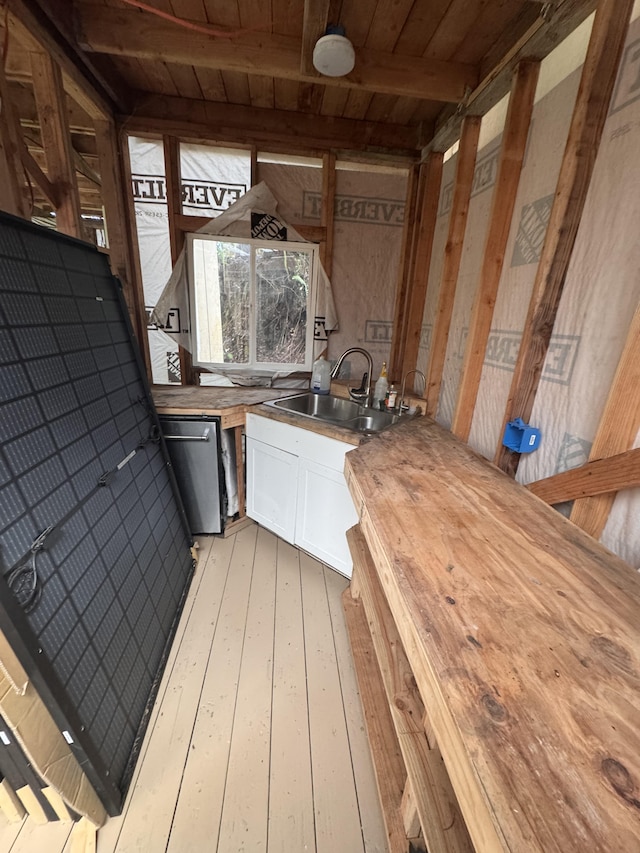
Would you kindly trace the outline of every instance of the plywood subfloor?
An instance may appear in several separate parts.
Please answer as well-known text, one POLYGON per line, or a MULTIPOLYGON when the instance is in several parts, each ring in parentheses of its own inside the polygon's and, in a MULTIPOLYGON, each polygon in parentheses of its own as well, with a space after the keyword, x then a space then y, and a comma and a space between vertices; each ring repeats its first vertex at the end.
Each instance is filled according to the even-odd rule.
MULTIPOLYGON (((246 850, 270 853, 385 853, 387 848, 340 600, 347 581, 315 560, 253 524, 227 539, 201 539, 201 556, 123 813, 99 830, 97 853, 235 853, 246 850)), ((33 827, 29 820, 18 826, 0 826, 0 853, 70 853, 70 824, 33 827)))

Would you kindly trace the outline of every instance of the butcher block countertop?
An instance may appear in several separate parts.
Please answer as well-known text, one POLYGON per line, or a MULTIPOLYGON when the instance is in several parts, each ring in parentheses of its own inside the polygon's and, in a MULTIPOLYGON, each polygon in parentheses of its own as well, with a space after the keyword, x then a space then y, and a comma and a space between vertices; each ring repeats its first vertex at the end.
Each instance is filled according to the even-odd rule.
POLYGON ((508 851, 512 853, 638 853, 640 849, 640 575, 571 523, 431 421, 420 418, 382 434, 346 455, 345 475, 360 516, 362 528, 477 853, 508 851))
POLYGON ((296 390, 279 388, 210 386, 152 386, 152 394, 156 407, 161 414, 194 415, 221 415, 223 428, 244 424, 244 416, 249 407, 300 392, 296 390))

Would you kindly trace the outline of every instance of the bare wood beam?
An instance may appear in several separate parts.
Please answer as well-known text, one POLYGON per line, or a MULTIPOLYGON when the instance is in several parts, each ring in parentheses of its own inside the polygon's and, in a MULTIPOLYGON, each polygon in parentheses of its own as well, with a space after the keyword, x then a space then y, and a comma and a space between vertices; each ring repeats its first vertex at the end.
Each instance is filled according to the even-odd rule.
POLYGON ((2 189, 0 196, 0 208, 12 214, 25 218, 29 218, 29 210, 21 184, 21 178, 23 171, 21 156, 24 144, 22 140, 20 129, 12 104, 2 62, 0 60, 0 185, 2 189))
POLYGON ((420 185, 420 177, 424 172, 417 164, 408 172, 406 195, 404 209, 402 244, 395 295, 394 320, 388 375, 394 377, 398 377, 401 370, 405 343, 407 303, 412 267, 414 241, 417 237, 416 208, 420 185))
MULTIPOLYGON (((443 168, 443 153, 432 151, 423 167, 426 172, 422 196, 420 222, 416 259, 408 302, 405 348, 403 362, 403 375, 416 368, 420 342, 432 254, 443 168)), ((423 390, 426 396, 426 386, 423 390)))
MULTIPOLYGON (((176 227, 186 233, 193 233, 198 231, 211 221, 212 217, 204 217, 185 214, 180 214, 175 216, 176 227)), ((315 226, 298 223, 289 223, 291 227, 299 233, 305 240, 317 243, 322 243, 326 238, 326 229, 321 226, 315 226)))
POLYGON ((96 120, 95 131, 99 162, 100 177, 102 182, 102 194, 111 270, 120 279, 134 330, 142 352, 147 338, 145 308, 141 281, 135 281, 135 266, 132 262, 127 225, 127 214, 126 193, 130 191, 130 184, 125 187, 120 160, 120 153, 115 125, 112 121, 96 120))
POLYGON ((113 100, 124 110, 127 105, 110 87, 106 80, 100 76, 81 51, 75 51, 54 28, 48 18, 38 5, 28 0, 6 0, 9 11, 9 20, 10 30, 22 41, 29 52, 38 52, 44 50, 59 66, 63 73, 65 89, 86 111, 93 118, 109 118, 113 112, 113 100))
POLYGON ((41 136, 45 153, 48 177, 58 193, 59 204, 56 210, 56 226, 59 231, 81 238, 83 234, 78 188, 73 160, 73 155, 60 68, 49 56, 42 53, 32 53, 31 58, 34 90, 39 117, 41 136))
POLYGON ((59 195, 56 188, 49 180, 26 146, 22 147, 21 156, 22 164, 45 197, 50 202, 54 209, 58 207, 60 203, 59 195))
POLYGON ((588 462, 586 465, 528 484, 526 488, 550 505, 566 501, 589 498, 619 491, 640 486, 640 447, 616 455, 588 462))
POLYGON ((564 0, 564 2, 552 5, 544 17, 530 26, 524 36, 499 60, 492 58, 487 66, 482 65, 479 83, 464 100, 463 109, 457 110, 446 108, 438 121, 435 134, 423 151, 423 159, 431 150, 446 151, 460 137, 462 121, 465 115, 484 115, 509 92, 513 70, 522 59, 542 60, 594 11, 598 0, 564 0))
MULTIPOLYGON (((81 45, 90 51, 240 72, 312 83, 317 82, 318 77, 300 72, 300 43, 298 38, 264 33, 249 33, 233 39, 218 39, 173 25, 154 16, 131 11, 79 3, 78 7, 81 45)), ((416 58, 408 65, 405 58, 389 53, 360 48, 357 53, 355 70, 345 77, 326 79, 325 85, 446 102, 458 102, 463 98, 467 87, 477 85, 477 68, 468 64, 416 58)))
POLYGON ((479 280, 474 302, 451 430, 462 441, 468 441, 482 373, 484 358, 496 301, 527 142, 540 64, 524 60, 518 66, 514 75, 501 146, 497 176, 493 192, 490 216, 479 280))
MULTIPOLYGON (((568 268, 585 202, 628 28, 633 0, 601 0, 595 18, 586 56, 545 239, 537 271, 500 435, 504 434, 504 425, 517 416, 528 422, 531 415, 568 268)), ((514 476, 520 456, 500 444, 496 452, 495 463, 507 473, 514 476)))
POLYGON ((467 116, 463 124, 455 176, 452 202, 437 306, 426 374, 426 413, 432 417, 436 416, 451 321, 465 233, 473 181, 481 118, 476 116, 467 116))
MULTIPOLYGON (((132 267, 132 283, 135 290, 134 298, 141 331, 139 343, 149 382, 153 381, 150 351, 146 315, 146 302, 144 293, 135 212, 135 204, 132 190, 131 161, 127 138, 125 133, 118 133, 118 148, 120 169, 122 175, 123 193, 126 215, 127 242, 130 250, 130 260, 132 267)), ((99 132, 98 125, 95 133, 99 132)))
MULTIPOLYGON (((631 447, 640 428, 640 307, 638 307, 633 317, 624 347, 590 453, 590 461, 613 456, 631 447)), ((599 538, 605 526, 615 495, 608 494, 576 500, 570 516, 571 520, 594 537, 599 538)))
MULTIPOLYGON (((14 83, 10 75, 6 75, 10 82, 9 87, 10 95, 20 119, 21 124, 26 127, 38 125, 38 118, 34 95, 31 86, 31 69, 30 71, 28 84, 14 83)), ((66 103, 69 127, 72 133, 87 135, 94 135, 93 121, 75 101, 67 96, 66 103)))
POLYGON ((331 277, 332 272, 334 231, 334 217, 336 182, 336 158, 334 152, 327 152, 323 158, 323 174, 321 216, 321 225, 325 230, 325 237, 320 246, 321 263, 327 275, 331 277))
POLYGON ((314 47, 317 41, 325 32, 328 22, 329 9, 331 4, 331 0, 304 0, 303 28, 300 72, 306 76, 317 76, 312 60, 314 47))
POLYGON ((201 101, 193 99, 138 93, 134 102, 134 113, 130 116, 122 116, 121 121, 129 132, 164 133, 243 144, 282 145, 292 148, 319 151, 326 149, 369 151, 388 150, 403 156, 418 156, 416 129, 399 125, 312 115, 283 110, 273 110, 244 106, 201 101))
MULTIPOLYGON (((165 135, 163 139, 166 181, 166 189, 169 225, 169 231, 172 265, 175 265, 184 247, 185 241, 185 233, 177 226, 177 217, 182 214, 182 193, 180 159, 180 143, 176 137, 165 135)), ((197 385, 191 353, 180 344, 178 348, 181 374, 181 384, 186 385, 197 385)))

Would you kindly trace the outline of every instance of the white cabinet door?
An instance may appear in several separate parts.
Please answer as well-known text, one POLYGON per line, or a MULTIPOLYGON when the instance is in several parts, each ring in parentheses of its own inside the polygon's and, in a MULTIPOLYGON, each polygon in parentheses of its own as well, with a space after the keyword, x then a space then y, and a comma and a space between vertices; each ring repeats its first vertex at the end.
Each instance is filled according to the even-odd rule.
POLYGON ((352 562, 345 534, 347 529, 357 523, 358 517, 343 474, 302 457, 299 461, 298 482, 298 500, 295 533, 295 544, 348 577, 352 575, 352 562))
POLYGON ((247 436, 246 447, 247 483, 247 515, 288 542, 293 544, 294 540, 296 513, 296 499, 298 475, 298 457, 247 436))

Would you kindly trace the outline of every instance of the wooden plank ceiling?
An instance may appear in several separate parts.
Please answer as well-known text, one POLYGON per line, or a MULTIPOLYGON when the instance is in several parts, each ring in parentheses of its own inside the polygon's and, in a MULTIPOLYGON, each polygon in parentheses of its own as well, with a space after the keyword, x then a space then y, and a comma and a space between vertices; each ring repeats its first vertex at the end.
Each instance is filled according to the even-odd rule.
POLYGON ((37 28, 55 58, 66 55, 63 78, 67 95, 73 146, 82 163, 77 161, 83 210, 97 206, 93 120, 103 118, 106 103, 129 130, 177 134, 275 150, 320 152, 328 150, 389 155, 416 160, 447 121, 464 113, 467 102, 501 70, 530 49, 540 52, 534 41, 541 28, 550 33, 542 49, 546 51, 592 10, 595 0, 421 0, 144 0, 6 0, 9 35, 5 69, 30 151, 44 169, 32 81, 28 31, 37 28), (309 63, 314 44, 329 24, 342 24, 355 49, 356 63, 353 73, 341 78, 321 77, 309 63), (87 103, 77 75, 82 74, 99 97, 95 112, 87 103))

